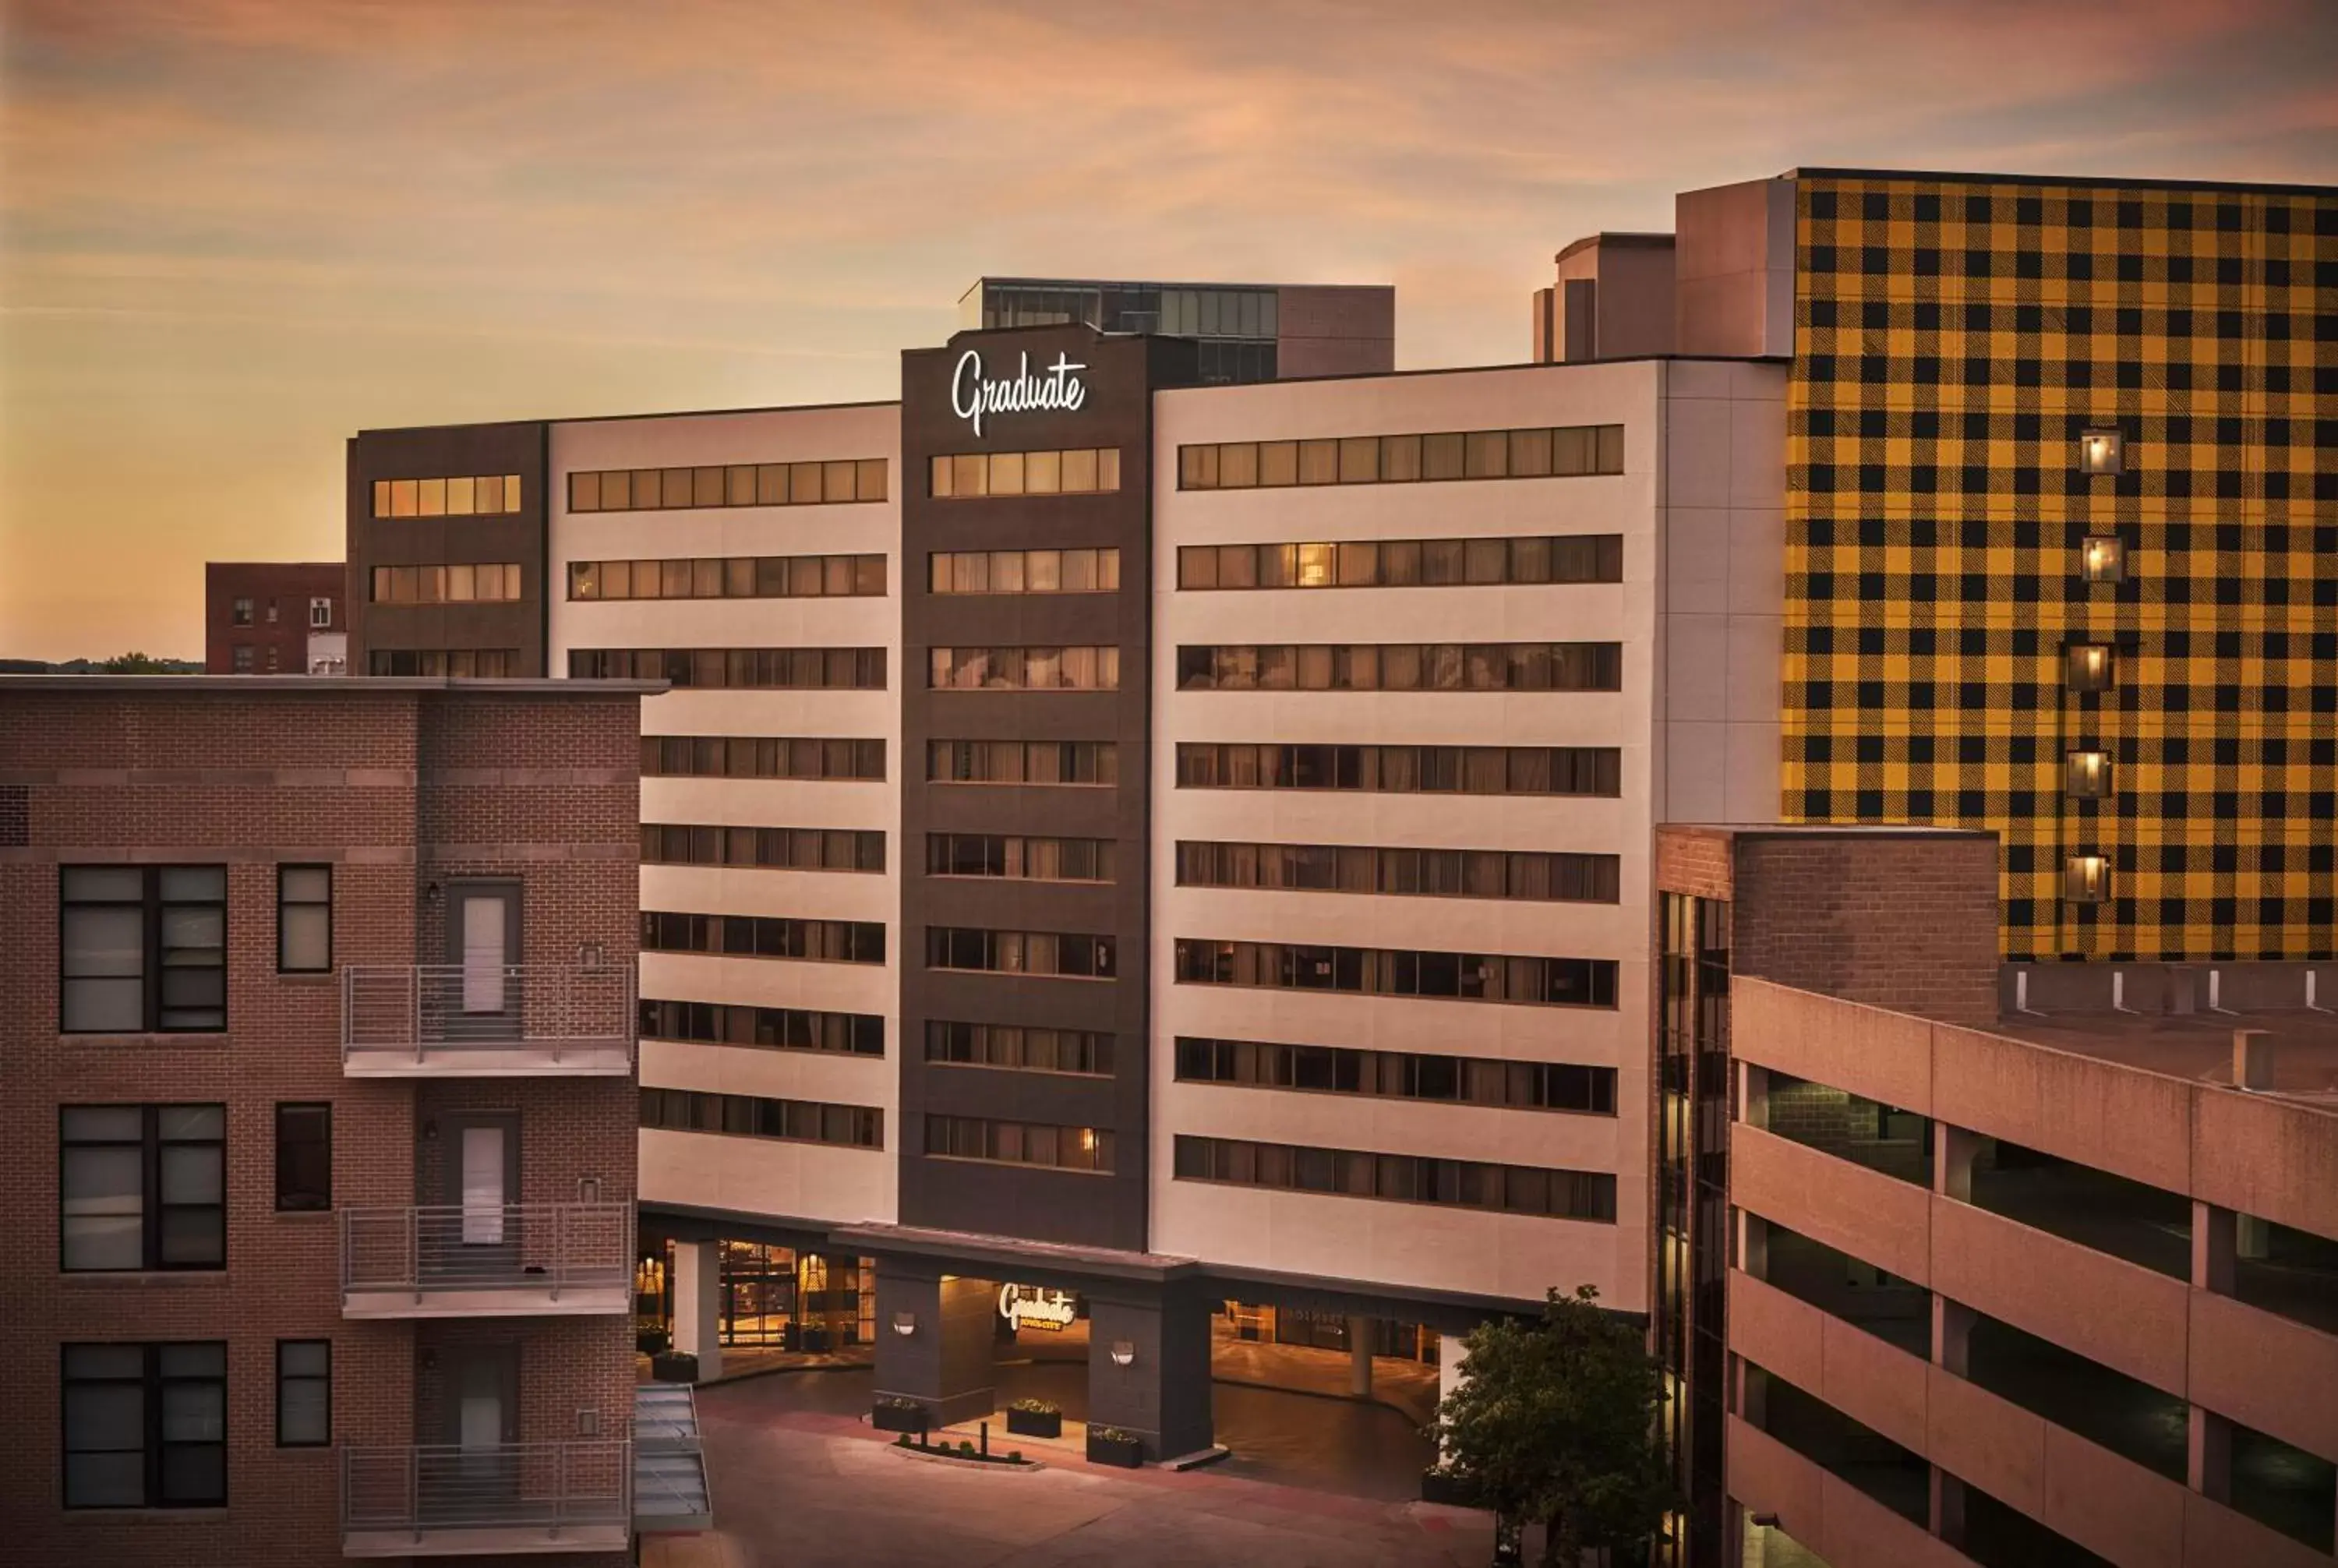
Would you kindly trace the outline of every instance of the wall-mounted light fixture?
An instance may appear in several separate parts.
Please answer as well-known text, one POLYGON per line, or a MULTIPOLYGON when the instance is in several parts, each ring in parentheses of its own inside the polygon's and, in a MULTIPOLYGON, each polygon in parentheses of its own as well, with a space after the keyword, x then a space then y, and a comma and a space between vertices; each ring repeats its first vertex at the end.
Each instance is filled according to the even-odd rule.
POLYGON ((899 1311, 892 1315, 891 1327, 896 1335, 905 1338, 914 1335, 917 1326, 914 1313, 908 1311, 899 1311))
POLYGON ((2066 650, 2067 684, 2071 691, 2080 693, 2101 693, 2110 689, 2113 678, 2113 650, 2105 643, 2073 643, 2066 650))
POLYGON ((2073 799, 2101 799, 2110 796, 2111 759, 2107 751, 2097 750, 2072 750, 2067 756, 2066 793, 2073 799))
POLYGON ((2125 581, 2124 556, 2124 541, 2116 535, 2090 535, 2083 541, 2081 551, 2082 576, 2089 583, 2117 583, 2125 581))
POLYGON ((2107 858, 2097 853, 2071 856, 2065 865, 2064 900, 2074 904, 2098 905, 2107 897, 2107 858))
POLYGON ((1132 1342, 1125 1340, 1116 1340, 1112 1344, 1109 1354, 1114 1363, 1118 1367, 1126 1367, 1132 1365, 1136 1357, 1135 1348, 1132 1342))
POLYGON ((2079 470, 2089 475, 2117 475, 2123 471, 2123 433, 2116 429, 2088 429, 2079 436, 2078 456, 2079 470))

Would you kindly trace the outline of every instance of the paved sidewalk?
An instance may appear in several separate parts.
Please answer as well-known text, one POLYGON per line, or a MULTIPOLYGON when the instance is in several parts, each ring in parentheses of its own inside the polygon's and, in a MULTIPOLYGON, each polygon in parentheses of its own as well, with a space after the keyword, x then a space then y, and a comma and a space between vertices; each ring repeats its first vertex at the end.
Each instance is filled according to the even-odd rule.
POLYGON ((901 1455, 855 1416, 787 1407, 768 1379, 701 1389, 699 1410, 720 1532, 697 1542, 723 1554, 702 1559, 725 1568, 834 1568, 944 1563, 958 1568, 1187 1568, 1195 1564, 1294 1568, 1476 1568, 1490 1555, 1490 1522, 1481 1514, 1275 1485, 1208 1469, 1183 1474, 1117 1470, 1050 1454, 1044 1470, 963 1466, 901 1455))

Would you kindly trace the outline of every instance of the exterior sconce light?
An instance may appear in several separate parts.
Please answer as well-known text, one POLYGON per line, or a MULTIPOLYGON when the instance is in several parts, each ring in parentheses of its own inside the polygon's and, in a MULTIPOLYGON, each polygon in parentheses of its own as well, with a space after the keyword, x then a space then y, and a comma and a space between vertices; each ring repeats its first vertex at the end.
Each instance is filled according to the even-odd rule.
POLYGON ((2111 687, 2113 662, 2111 647, 2097 643, 2071 644, 2067 651, 2067 683, 2072 691, 2079 693, 2102 693, 2111 687))
POLYGON ((1109 1354, 1114 1364, 1123 1368, 1132 1365, 1135 1359, 1135 1348, 1131 1341, 1118 1340, 1113 1343, 1109 1354))
POLYGON ((2082 473, 2091 475, 2116 475, 2123 473, 2123 433, 2115 429, 2089 429, 2081 434, 2078 444, 2078 466, 2082 473))
POLYGON ((897 1335, 905 1338, 914 1335, 916 1328, 916 1316, 910 1311, 900 1311, 894 1314, 891 1320, 891 1328, 897 1335))
POLYGON ((2110 756, 2105 750, 2072 750, 2067 756, 2066 792, 2071 799, 2099 799, 2107 798, 2110 793, 2110 756))
POLYGON ((2070 857, 2066 864, 2064 899, 2074 904, 2098 905, 2106 899, 2107 889, 2107 861, 2104 856, 2089 854, 2070 857))
POLYGON ((2119 537, 2097 535, 2085 538, 2081 553, 2082 576, 2089 583, 2117 583, 2125 581, 2123 541, 2119 537))

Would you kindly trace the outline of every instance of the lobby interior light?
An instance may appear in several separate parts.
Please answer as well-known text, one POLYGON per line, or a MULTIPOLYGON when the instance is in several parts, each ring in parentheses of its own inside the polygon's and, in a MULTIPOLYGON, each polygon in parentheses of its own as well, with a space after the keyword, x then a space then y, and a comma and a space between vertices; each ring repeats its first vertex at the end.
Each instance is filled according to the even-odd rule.
POLYGON ((2089 583, 2117 583, 2124 581, 2124 542, 2115 535, 2092 535, 2084 540, 2081 552, 2082 576, 2089 583))
POLYGON ((2082 472, 2089 475, 2116 475, 2123 472, 2123 434, 2117 429, 2089 429, 2080 435, 2078 446, 2078 465, 2082 472))
POLYGON ((2066 864, 2064 896, 2066 901, 2076 904, 2097 905, 2104 901, 2107 894, 2107 859, 2099 854, 2083 854, 2070 857, 2066 864))
POLYGON ((2067 760, 2066 793, 2073 799, 2099 799, 2107 798, 2110 793, 2111 760, 2108 751, 2097 750, 2078 750, 2068 752, 2067 760))
POLYGON ((1117 1340, 1113 1343, 1109 1354, 1115 1365, 1123 1367, 1130 1367, 1135 1359, 1135 1348, 1132 1342, 1125 1340, 1117 1340))

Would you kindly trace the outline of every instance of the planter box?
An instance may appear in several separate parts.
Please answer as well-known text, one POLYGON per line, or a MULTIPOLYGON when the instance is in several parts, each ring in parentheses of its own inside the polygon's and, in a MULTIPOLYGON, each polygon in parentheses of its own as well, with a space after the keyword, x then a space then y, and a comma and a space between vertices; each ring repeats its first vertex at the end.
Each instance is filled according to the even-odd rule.
POLYGON ((1442 1470, 1429 1469, 1422 1473, 1420 1489, 1421 1501, 1452 1506, 1476 1508, 1484 1506, 1475 1486, 1461 1477, 1442 1470))
POLYGON ((1130 1468, 1139 1467, 1144 1462, 1143 1443, 1134 1439, 1123 1441, 1102 1437, 1091 1429, 1086 1437, 1086 1456, 1089 1462, 1130 1468))
POLYGON ((871 1409, 871 1425, 878 1430, 898 1433, 920 1434, 927 1430, 928 1421, 928 1413, 922 1406, 908 1407, 878 1405, 871 1409))
POLYGON ((639 1354, 655 1357, 666 1353, 671 1344, 670 1337, 666 1331, 654 1329, 637 1330, 636 1338, 636 1349, 639 1354))
POLYGON ((800 1329, 798 1336, 798 1348, 802 1354, 828 1354, 831 1348, 829 1330, 824 1328, 805 1327, 800 1329))
POLYGON ((1062 1434, 1062 1416, 1060 1412, 1031 1412, 1009 1408, 1007 1412, 1007 1429, 1010 1435, 1058 1439, 1062 1434))
POLYGON ((652 1375, 658 1381, 694 1384, 699 1378, 699 1361, 694 1354, 673 1352, 655 1355, 652 1359, 652 1375))

